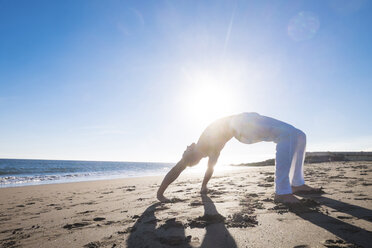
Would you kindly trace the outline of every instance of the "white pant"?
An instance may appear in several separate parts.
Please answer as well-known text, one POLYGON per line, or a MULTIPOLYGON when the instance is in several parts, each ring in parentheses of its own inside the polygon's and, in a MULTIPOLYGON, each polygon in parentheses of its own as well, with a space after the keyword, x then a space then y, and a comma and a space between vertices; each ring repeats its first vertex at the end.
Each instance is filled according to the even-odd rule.
POLYGON ((292 193, 291 185, 294 186, 299 186, 304 184, 303 165, 305 156, 306 142, 306 135, 302 131, 295 128, 291 128, 287 130, 282 130, 282 133, 277 141, 276 152, 275 193, 279 195, 292 193))
POLYGON ((233 117, 230 124, 232 129, 233 129, 235 138, 244 143, 250 144, 262 141, 272 141, 276 143, 276 159, 275 192, 279 195, 292 193, 291 186, 299 186, 304 184, 303 167, 306 145, 306 137, 305 133, 289 124, 270 117, 260 115, 256 113, 243 113, 233 117))

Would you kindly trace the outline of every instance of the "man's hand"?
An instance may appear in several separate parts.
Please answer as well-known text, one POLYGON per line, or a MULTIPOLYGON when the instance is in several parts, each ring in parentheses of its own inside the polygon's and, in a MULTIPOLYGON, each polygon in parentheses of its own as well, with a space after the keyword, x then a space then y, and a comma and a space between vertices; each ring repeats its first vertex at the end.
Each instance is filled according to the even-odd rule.
POLYGON ((163 203, 167 203, 171 202, 170 199, 169 199, 165 197, 163 196, 165 195, 159 195, 158 193, 157 198, 158 200, 163 203))
POLYGON ((182 171, 186 168, 187 164, 186 165, 182 159, 167 173, 167 174, 164 178, 158 190, 157 195, 157 199, 161 202, 170 202, 170 200, 165 197, 164 198, 164 193, 167 188, 169 185, 171 183, 179 176, 182 171))
POLYGON ((202 194, 207 194, 208 192, 208 188, 205 186, 204 188, 203 186, 200 192, 202 194))

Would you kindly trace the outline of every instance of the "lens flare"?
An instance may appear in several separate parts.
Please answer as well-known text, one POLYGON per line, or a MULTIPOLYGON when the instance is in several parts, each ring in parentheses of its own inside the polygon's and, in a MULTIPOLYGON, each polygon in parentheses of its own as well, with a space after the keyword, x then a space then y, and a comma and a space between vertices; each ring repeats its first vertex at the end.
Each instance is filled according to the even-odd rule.
POLYGON ((299 13, 290 20, 288 26, 288 33, 289 37, 295 41, 303 41, 308 40, 314 37, 314 36, 317 32, 319 30, 320 24, 319 18, 313 13, 309 12, 304 12, 304 11, 299 13))

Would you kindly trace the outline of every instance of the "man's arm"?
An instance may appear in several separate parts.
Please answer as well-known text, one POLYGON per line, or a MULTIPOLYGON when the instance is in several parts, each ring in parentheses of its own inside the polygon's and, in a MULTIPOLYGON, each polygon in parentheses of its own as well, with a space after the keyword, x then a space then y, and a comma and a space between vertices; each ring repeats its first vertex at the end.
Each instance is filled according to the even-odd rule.
POLYGON ((212 176, 214 171, 214 167, 217 162, 219 156, 219 152, 218 154, 215 154, 209 157, 208 163, 208 167, 205 173, 204 179, 202 185, 201 192, 202 194, 206 194, 208 190, 207 185, 209 181, 212 176))
POLYGON ((164 178, 158 190, 157 195, 158 200, 162 202, 166 202, 169 201, 168 199, 163 196, 164 192, 171 183, 177 179, 181 172, 185 169, 187 165, 184 161, 184 159, 181 159, 167 174, 164 178))

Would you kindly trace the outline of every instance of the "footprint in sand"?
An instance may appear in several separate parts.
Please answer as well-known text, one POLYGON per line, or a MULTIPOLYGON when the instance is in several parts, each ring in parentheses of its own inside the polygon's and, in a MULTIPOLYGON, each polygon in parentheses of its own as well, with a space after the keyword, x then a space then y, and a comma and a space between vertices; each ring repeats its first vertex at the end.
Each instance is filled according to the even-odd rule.
POLYGON ((88 210, 83 212, 79 212, 76 214, 85 214, 95 212, 94 210, 88 210))
POLYGON ((102 244, 98 241, 94 241, 96 242, 91 242, 83 246, 85 248, 97 248, 102 246, 102 244))
POLYGON ((62 227, 69 230, 76 228, 78 228, 86 226, 90 224, 91 223, 85 222, 77 222, 79 223, 67 224, 62 227))
POLYGON ((102 194, 110 194, 115 192, 113 191, 109 191, 105 192, 100 193, 102 194))
POLYGON ((268 182, 274 182, 274 177, 273 176, 269 176, 265 178, 265 181, 268 182))
POLYGON ((325 241, 324 240, 323 244, 325 247, 332 248, 350 248, 358 248, 360 247, 353 244, 348 243, 345 241, 340 239, 334 240, 329 239, 325 241))
POLYGON ((267 183, 263 183, 265 184, 259 184, 256 186, 263 187, 273 187, 273 184, 267 183))
POLYGON ((197 201, 193 201, 188 205, 191 206, 200 206, 204 204, 200 201, 196 200, 197 201))
POLYGON ((101 217, 97 217, 92 220, 94 221, 102 221, 106 219, 107 218, 101 217))

